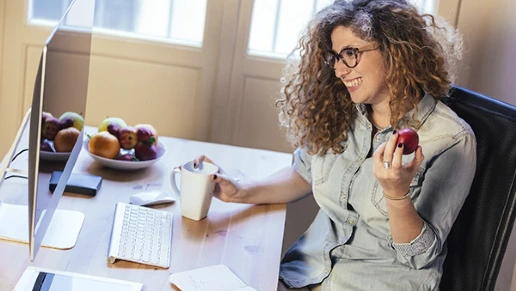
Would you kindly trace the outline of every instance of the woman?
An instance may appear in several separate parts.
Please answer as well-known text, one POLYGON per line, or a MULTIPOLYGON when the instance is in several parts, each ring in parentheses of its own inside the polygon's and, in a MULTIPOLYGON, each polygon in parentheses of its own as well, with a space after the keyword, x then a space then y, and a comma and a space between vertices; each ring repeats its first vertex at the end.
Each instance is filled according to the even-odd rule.
MULTIPOLYGON (((281 262, 279 290, 394 290, 437 290, 446 253, 445 240, 469 191, 476 166, 476 142, 471 127, 438 99, 448 94, 452 80, 450 71, 452 56, 459 56, 459 42, 446 42, 446 37, 456 37, 449 28, 441 27, 431 15, 420 15, 413 6, 402 0, 359 0, 351 2, 337 1, 317 14, 300 41, 301 59, 285 77, 284 98, 277 102, 282 111, 281 118, 296 149, 294 153, 294 165, 258 182, 239 184, 222 173, 212 176, 219 186, 216 196, 223 201, 250 203, 285 203, 313 194, 320 210, 313 223, 288 251, 281 262), (411 155, 403 155, 404 144, 397 143, 398 129, 411 127, 418 132, 420 145, 411 155)), ((197 163, 207 158, 199 156, 197 163)))

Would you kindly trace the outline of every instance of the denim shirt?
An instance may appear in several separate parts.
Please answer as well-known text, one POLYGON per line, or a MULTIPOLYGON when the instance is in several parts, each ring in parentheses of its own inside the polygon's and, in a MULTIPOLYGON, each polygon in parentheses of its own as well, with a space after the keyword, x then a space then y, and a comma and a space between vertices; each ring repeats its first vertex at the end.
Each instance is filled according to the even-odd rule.
MULTIPOLYGON (((314 197, 321 209, 308 229, 285 254, 280 267, 280 276, 287 285, 297 288, 322 282, 323 290, 339 291, 350 290, 396 291, 409 290, 438 290, 446 248, 445 240, 469 192, 476 168, 476 139, 469 125, 444 104, 427 94, 419 103, 416 118, 421 122, 417 130, 424 156, 424 160, 410 184, 410 197, 424 224, 422 231, 412 242, 404 244, 394 244, 390 233, 389 218, 381 187, 373 173, 373 159, 370 152, 375 150, 392 135, 392 127, 386 128, 372 136, 372 127, 363 104, 358 104, 352 128, 343 144, 344 150, 341 154, 309 155, 303 147, 294 152, 294 168, 301 177, 311 184, 314 197)), ((404 164, 413 159, 414 154, 402 156, 404 164)), ((398 128, 407 127, 402 118, 398 128)), ((404 117, 411 118, 415 108, 404 117)))

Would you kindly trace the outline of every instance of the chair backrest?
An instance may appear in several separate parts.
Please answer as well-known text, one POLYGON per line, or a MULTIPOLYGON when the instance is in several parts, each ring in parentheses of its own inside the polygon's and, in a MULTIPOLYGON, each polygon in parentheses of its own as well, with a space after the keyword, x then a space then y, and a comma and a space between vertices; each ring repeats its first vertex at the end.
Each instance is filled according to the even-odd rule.
POLYGON ((455 86, 450 97, 446 97, 443 101, 471 126, 476 135, 477 143, 477 168, 471 190, 447 240, 448 254, 444 264, 443 276, 440 286, 440 291, 494 291, 496 281, 512 230, 516 214, 515 180, 516 176, 516 107, 463 88, 455 86))

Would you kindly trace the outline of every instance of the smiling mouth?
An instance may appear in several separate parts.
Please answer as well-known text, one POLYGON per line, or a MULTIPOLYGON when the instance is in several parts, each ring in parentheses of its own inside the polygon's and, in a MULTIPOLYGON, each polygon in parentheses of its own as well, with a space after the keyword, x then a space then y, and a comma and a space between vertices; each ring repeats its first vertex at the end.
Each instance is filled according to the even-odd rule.
POLYGON ((363 80, 364 79, 360 77, 355 79, 354 79, 350 81, 343 81, 346 87, 349 88, 355 87, 361 84, 363 80))

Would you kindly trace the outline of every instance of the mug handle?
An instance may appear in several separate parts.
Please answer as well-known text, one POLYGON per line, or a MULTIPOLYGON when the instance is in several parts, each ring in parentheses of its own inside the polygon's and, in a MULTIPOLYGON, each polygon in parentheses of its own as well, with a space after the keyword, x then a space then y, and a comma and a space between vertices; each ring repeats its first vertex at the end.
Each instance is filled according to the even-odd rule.
POLYGON ((181 174, 181 169, 178 167, 177 167, 173 169, 170 176, 170 181, 172 188, 173 192, 180 198, 180 191, 176 183, 176 179, 175 178, 176 174, 181 174))

